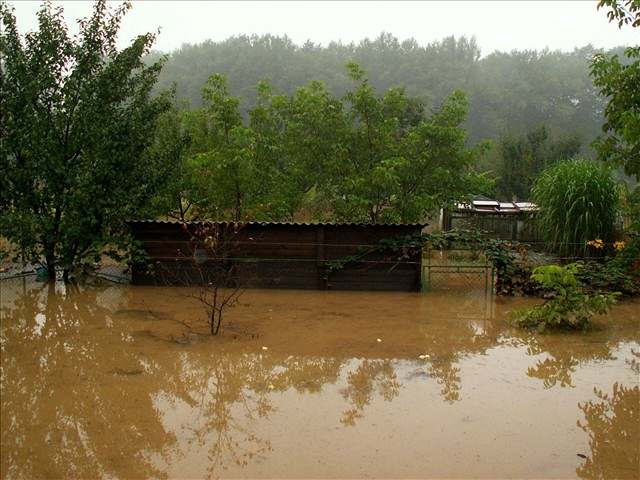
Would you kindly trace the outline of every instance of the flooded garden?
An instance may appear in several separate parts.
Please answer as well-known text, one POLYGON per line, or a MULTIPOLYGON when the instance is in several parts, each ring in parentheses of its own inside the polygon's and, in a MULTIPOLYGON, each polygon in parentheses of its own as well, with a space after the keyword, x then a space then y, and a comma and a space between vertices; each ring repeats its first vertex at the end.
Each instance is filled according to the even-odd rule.
POLYGON ((398 477, 571 478, 637 478, 640 474, 640 301, 623 299, 605 316, 598 317, 586 331, 541 334, 512 327, 507 318, 514 309, 539 303, 538 299, 494 296, 482 289, 436 290, 425 293, 391 293, 248 289, 230 312, 219 336, 209 336, 202 308, 190 288, 133 286, 108 283, 81 286, 19 278, 2 281, 0 330, 2 409, 1 458, 2 478, 398 477))

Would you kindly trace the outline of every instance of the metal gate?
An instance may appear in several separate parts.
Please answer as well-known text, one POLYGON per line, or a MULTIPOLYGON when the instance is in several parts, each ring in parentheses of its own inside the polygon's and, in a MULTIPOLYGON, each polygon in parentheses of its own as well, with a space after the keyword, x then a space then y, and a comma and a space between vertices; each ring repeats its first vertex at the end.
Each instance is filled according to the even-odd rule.
POLYGON ((492 294, 494 282, 494 267, 479 250, 457 249, 445 250, 425 249, 422 263, 423 267, 422 279, 423 291, 437 290, 441 289, 448 290, 475 290, 482 289, 487 293, 492 294))

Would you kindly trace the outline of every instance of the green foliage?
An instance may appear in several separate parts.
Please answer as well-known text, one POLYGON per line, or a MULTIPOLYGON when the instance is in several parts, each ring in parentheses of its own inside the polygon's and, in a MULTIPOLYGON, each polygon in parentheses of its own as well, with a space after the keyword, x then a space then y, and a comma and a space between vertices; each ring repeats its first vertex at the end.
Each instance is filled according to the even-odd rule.
POLYGON ((599 0, 597 8, 608 7, 609 9, 607 16, 610 22, 618 22, 618 27, 620 28, 624 25, 631 25, 632 27, 636 27, 640 26, 640 0, 599 0))
POLYGON ((583 268, 578 272, 577 277, 584 286, 585 291, 598 293, 603 292, 617 291, 626 296, 635 296, 640 294, 640 276, 632 274, 629 267, 620 262, 615 258, 606 258, 602 261, 587 261, 583 263, 583 268))
POLYGON ((606 257, 600 261, 588 261, 580 271, 578 276, 587 290, 596 292, 611 291, 618 291, 624 295, 631 296, 640 295, 640 237, 636 234, 629 237, 622 248, 614 256, 606 257))
POLYGON ((599 88, 601 95, 609 99, 604 111, 606 120, 602 128, 604 135, 594 143, 600 158, 616 165, 622 165, 628 175, 634 176, 636 180, 640 178, 640 87, 640 46, 626 48, 624 54, 625 60, 621 61, 617 55, 610 56, 602 54, 595 55, 591 65, 591 73, 594 83, 599 88))
POLYGON ((182 177, 185 183, 178 196, 173 188, 167 205, 175 205, 174 199, 183 196, 185 205, 193 205, 192 215, 218 220, 292 220, 296 218, 362 222, 419 221, 439 207, 490 190, 491 182, 473 168, 485 148, 483 144, 471 149, 466 147, 466 134, 461 125, 466 116, 467 104, 465 95, 457 91, 430 117, 421 102, 408 96, 402 88, 393 88, 379 96, 369 83, 363 70, 355 64, 349 64, 348 69, 356 85, 341 101, 332 96, 321 82, 314 82, 297 90, 292 96, 278 94, 264 81, 258 85, 258 105, 249 112, 249 120, 246 126, 239 109, 239 99, 230 95, 225 75, 212 75, 204 88, 205 107, 182 115, 190 121, 158 130, 158 134, 178 138, 183 128, 188 141, 171 156, 184 165, 182 177))
POLYGON ((428 213, 444 205, 467 197, 472 194, 485 192, 489 187, 488 181, 472 169, 484 146, 469 150, 465 146, 465 131, 460 127, 466 116, 467 108, 466 96, 461 92, 455 91, 429 119, 424 116, 424 107, 414 99, 409 98, 403 89, 390 89, 381 97, 377 96, 361 68, 354 64, 347 66, 357 87, 346 95, 351 127, 344 146, 345 156, 332 175, 331 191, 332 207, 338 220, 373 222, 396 221, 408 222, 420 220, 428 213))
POLYGON ((583 329, 587 327, 594 315, 607 313, 611 305, 615 304, 618 293, 588 295, 584 293, 580 282, 576 277, 582 265, 575 263, 564 266, 550 265, 534 268, 531 278, 540 284, 543 288, 552 292, 553 297, 547 300, 542 304, 529 309, 517 311, 514 315, 514 323, 520 327, 529 328, 535 328, 540 331, 547 329, 583 329))
POLYGON ((408 261, 417 256, 421 256, 424 248, 428 247, 436 249, 449 249, 463 247, 476 251, 480 251, 486 247, 486 241, 483 237, 481 232, 473 230, 465 230, 461 229, 444 232, 420 233, 381 239, 376 245, 358 248, 357 252, 351 255, 325 262, 325 278, 328 279, 330 274, 342 270, 345 266, 360 262, 370 255, 376 253, 381 253, 385 255, 385 260, 389 262, 397 262, 408 261))
POLYGON ((521 200, 529 200, 531 187, 536 178, 542 170, 561 160, 565 160, 577 155, 580 149, 580 140, 574 135, 566 135, 555 139, 551 139, 547 128, 542 125, 522 136, 506 135, 501 137, 498 143, 497 173, 498 179, 496 191, 499 198, 510 201, 514 199, 521 200))
MULTIPOLYGON (((601 52, 594 55, 590 67, 590 71, 595 86, 599 88, 600 94, 608 99, 604 112, 606 120, 602 127, 604 135, 594 143, 600 158, 623 166, 627 174, 640 178, 640 87, 640 46, 633 46, 624 50, 624 60, 620 60, 618 55, 608 55, 601 52)), ((640 26, 640 0, 600 0, 597 8, 608 7, 607 16, 610 22, 617 21, 620 29, 624 24, 636 28, 640 26)))
MULTIPOLYGON (((324 46, 310 42, 300 45, 294 44, 290 38, 271 35, 237 36, 221 41, 208 41, 198 44, 186 44, 171 54, 159 82, 160 88, 166 88, 176 82, 178 97, 196 108, 202 104, 201 87, 213 72, 222 72, 228 77, 233 94, 242 100, 243 116, 259 104, 259 96, 253 87, 261 80, 268 80, 276 91, 292 96, 299 87, 313 80, 320 80, 334 97, 340 98, 350 89, 353 81, 343 67, 349 61, 355 62, 365 70, 371 87, 382 92, 399 85, 404 85, 408 96, 418 98, 429 108, 440 105, 453 90, 464 90, 470 98, 470 111, 465 123, 471 143, 486 138, 496 139, 504 132, 522 136, 542 123, 547 124, 551 138, 566 133, 576 134, 588 145, 600 131, 604 101, 593 88, 589 73, 589 61, 598 50, 591 45, 565 52, 550 50, 515 50, 507 52, 481 52, 475 40, 467 37, 449 37, 423 45, 412 39, 402 41, 386 32, 376 37, 353 43, 331 43, 324 46)), ((622 53, 623 48, 617 48, 606 53, 622 53)))
POLYGON ((488 261, 492 264, 495 271, 495 287, 496 294, 508 296, 519 295, 535 295, 540 293, 540 286, 530 279, 532 267, 530 263, 527 248, 523 245, 512 242, 497 240, 488 240, 485 245, 484 252, 488 261))
POLYGON ((595 239, 610 240, 613 236, 619 200, 619 190, 609 168, 588 160, 576 159, 561 162, 544 171, 537 180, 533 188, 533 199, 540 208, 537 218, 539 226, 547 241, 552 242, 562 255, 576 255, 585 251, 587 241, 595 239))
POLYGON ((110 12, 106 1, 100 0, 94 4, 92 14, 81 22, 78 36, 70 36, 60 9, 46 2, 38 13, 39 29, 20 37, 13 10, 4 3, 0 3, 2 34, 0 38, 1 69, 0 84, 0 169, 2 176, 0 187, 0 226, 2 234, 18 245, 28 261, 43 261, 52 277, 59 267, 66 277, 85 260, 96 260, 103 252, 121 253, 126 245, 125 220, 144 213, 157 191, 163 186, 168 171, 167 156, 155 156, 148 150, 157 120, 171 105, 166 95, 150 97, 162 64, 161 60, 146 67, 141 58, 148 54, 154 39, 152 34, 138 36, 130 46, 120 51, 116 48, 116 38, 122 19, 131 4, 125 3, 110 12))

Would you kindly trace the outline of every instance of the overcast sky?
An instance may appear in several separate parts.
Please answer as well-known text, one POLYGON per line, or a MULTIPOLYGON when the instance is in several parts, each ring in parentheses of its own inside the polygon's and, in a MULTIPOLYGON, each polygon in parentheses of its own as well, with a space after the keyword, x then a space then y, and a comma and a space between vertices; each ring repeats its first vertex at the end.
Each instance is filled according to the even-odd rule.
MULTIPOLYGON (((220 40, 236 35, 258 33, 286 34, 299 45, 309 39, 315 42, 325 44, 333 40, 345 42, 358 41, 366 37, 374 38, 383 30, 403 39, 413 37, 422 45, 449 35, 462 36, 475 36, 485 56, 495 50, 530 49, 545 48, 567 50, 590 43, 603 48, 640 43, 640 32, 629 27, 619 30, 616 25, 608 23, 603 10, 596 11, 596 0, 568 1, 497 1, 401 2, 335 1, 329 2, 295 1, 232 1, 160 1, 146 0, 136 2, 123 23, 120 41, 123 46, 137 34, 162 29, 155 48, 167 52, 178 48, 184 43, 197 43, 207 39, 220 40)), ((35 14, 41 3, 21 0, 10 2, 15 8, 20 29, 24 32, 37 27, 35 14)), ((55 2, 63 6, 67 20, 88 15, 92 3, 85 1, 55 2)))

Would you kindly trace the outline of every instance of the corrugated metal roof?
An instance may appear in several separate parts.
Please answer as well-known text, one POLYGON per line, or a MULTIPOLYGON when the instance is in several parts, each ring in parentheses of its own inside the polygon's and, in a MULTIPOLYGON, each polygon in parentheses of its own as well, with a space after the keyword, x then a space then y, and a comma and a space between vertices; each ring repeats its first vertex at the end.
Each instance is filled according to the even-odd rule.
MULTIPOLYGON (((218 224, 264 225, 305 226, 355 226, 359 227, 370 226, 413 227, 424 227, 430 224, 426 222, 420 223, 376 223, 336 222, 287 222, 265 221, 248 221, 244 222, 222 221, 204 221, 192 221, 184 222, 189 225, 218 224)), ((137 219, 132 220, 128 220, 127 223, 132 224, 140 223, 151 224, 180 224, 184 223, 178 220, 137 219)))
POLYGON ((537 211, 538 207, 533 202, 500 202, 496 200, 473 200, 472 204, 466 203, 460 203, 456 204, 457 211, 470 211, 478 213, 489 213, 498 214, 502 213, 507 214, 512 214, 522 212, 528 212, 537 211))

